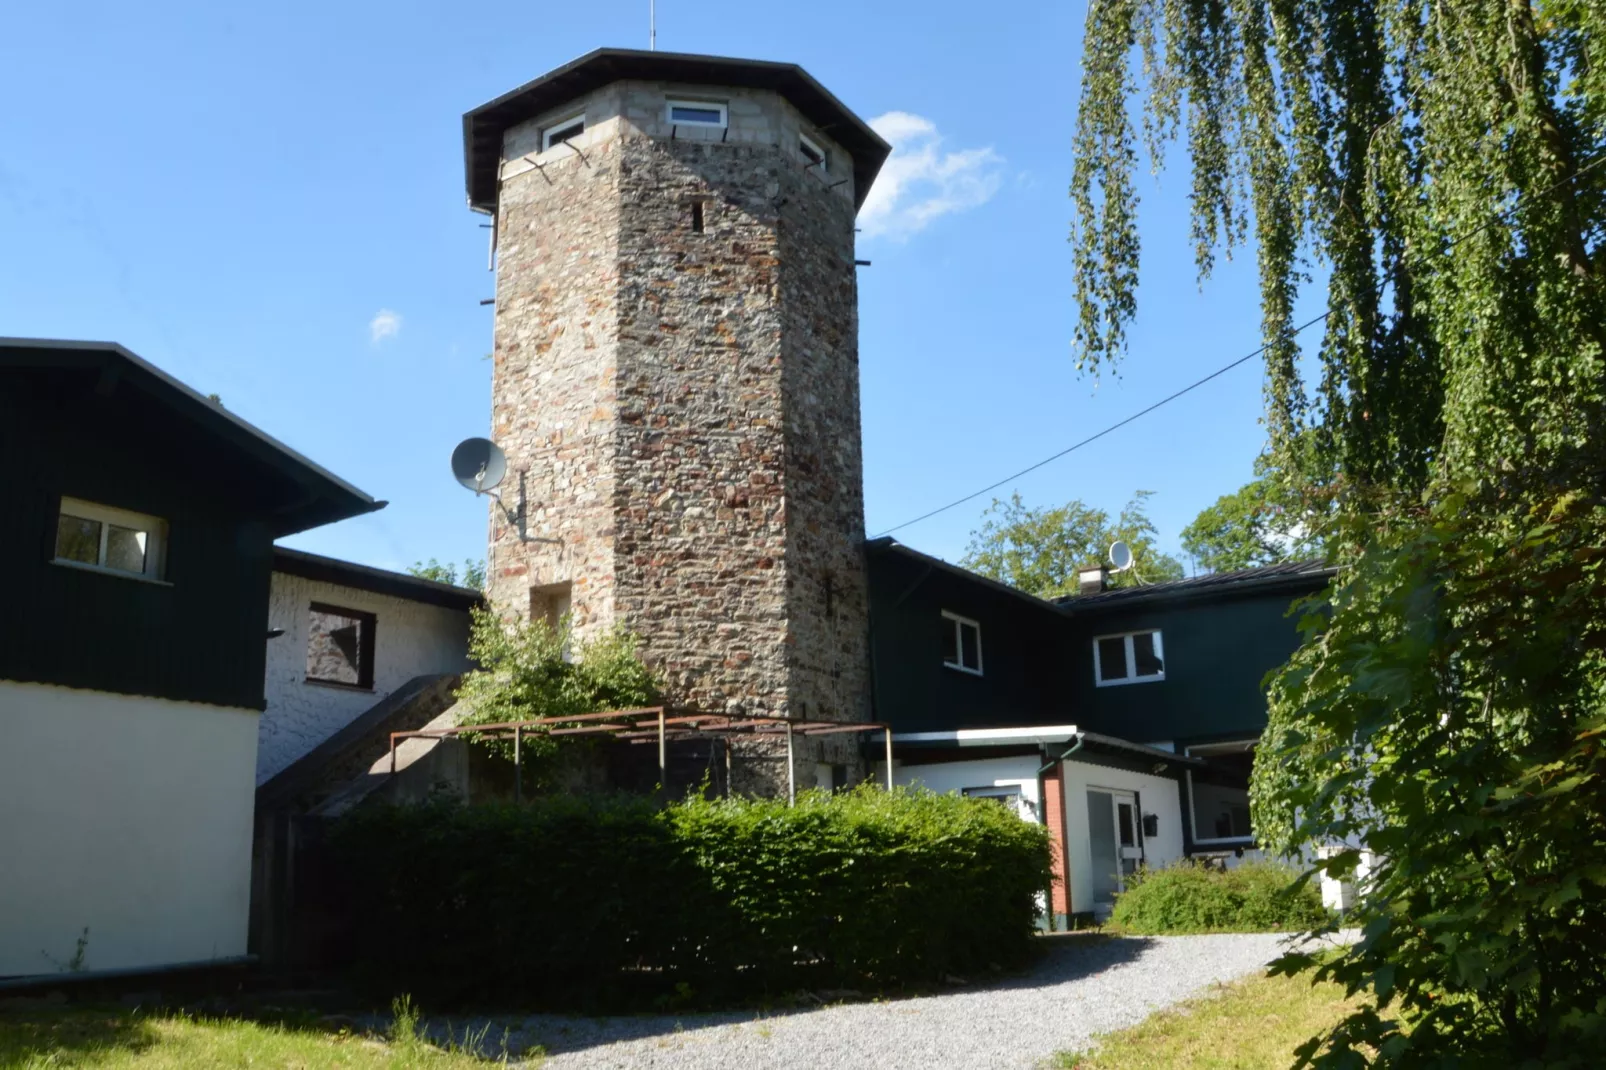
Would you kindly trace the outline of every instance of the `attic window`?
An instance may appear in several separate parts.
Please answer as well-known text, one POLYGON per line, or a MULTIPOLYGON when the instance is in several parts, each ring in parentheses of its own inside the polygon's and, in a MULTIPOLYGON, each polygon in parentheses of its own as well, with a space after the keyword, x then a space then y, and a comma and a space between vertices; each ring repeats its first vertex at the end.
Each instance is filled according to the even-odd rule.
POLYGON ((542 150, 544 151, 580 135, 586 129, 583 112, 555 123, 545 128, 542 135, 542 150))
POLYGON ((94 570, 158 580, 162 578, 165 557, 166 523, 160 519, 64 496, 61 500, 55 547, 55 562, 94 570))
POLYGON ((312 602, 309 616, 306 677, 307 682, 371 690, 374 685, 375 615, 370 613, 312 602))
POLYGON ((828 173, 829 167, 829 161, 827 152, 816 142, 806 135, 800 135, 799 142, 799 151, 808 162, 808 166, 816 169, 822 174, 828 173))
POLYGON ((982 675, 982 661, 979 623, 943 610, 942 620, 943 662, 945 666, 976 675, 982 675))
POLYGON ((1096 686, 1106 686, 1164 680, 1164 657, 1160 631, 1142 631, 1131 633, 1104 636, 1093 639, 1096 686))
POLYGON ((706 126, 719 128, 726 127, 728 120, 728 111, 725 103, 678 100, 669 100, 668 105, 668 119, 671 124, 683 126, 706 126))

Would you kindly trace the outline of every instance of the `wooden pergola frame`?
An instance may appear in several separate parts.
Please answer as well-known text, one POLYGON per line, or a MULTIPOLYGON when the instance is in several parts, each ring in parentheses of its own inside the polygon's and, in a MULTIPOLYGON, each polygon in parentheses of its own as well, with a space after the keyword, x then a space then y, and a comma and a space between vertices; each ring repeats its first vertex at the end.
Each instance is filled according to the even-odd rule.
POLYGON ((393 732, 389 734, 389 775, 396 775, 397 741, 416 738, 443 739, 466 735, 478 735, 493 739, 510 739, 514 742, 515 800, 522 801, 521 761, 523 734, 528 729, 540 729, 552 736, 607 735, 639 745, 657 741, 660 784, 666 772, 666 754, 668 741, 742 736, 786 738, 788 803, 795 804, 796 795, 793 750, 795 736, 810 737, 846 733, 881 732, 884 736, 887 790, 893 788, 892 727, 882 722, 839 722, 767 715, 728 715, 704 713, 671 713, 662 706, 509 722, 393 732))

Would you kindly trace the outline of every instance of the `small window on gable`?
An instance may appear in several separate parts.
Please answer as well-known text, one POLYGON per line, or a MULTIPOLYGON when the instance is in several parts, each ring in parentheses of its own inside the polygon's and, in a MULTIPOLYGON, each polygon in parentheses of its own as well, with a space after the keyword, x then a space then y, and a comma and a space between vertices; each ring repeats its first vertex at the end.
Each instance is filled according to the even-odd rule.
POLYGON ((306 679, 310 682, 371 690, 374 685, 375 616, 370 613, 313 602, 310 608, 307 648, 306 679))
POLYGON ((977 675, 982 675, 982 659, 979 623, 944 610, 942 615, 943 651, 943 665, 977 675))
POLYGON ((1094 639, 1095 680, 1098 686, 1107 686, 1164 680, 1163 646, 1160 631, 1154 630, 1099 637, 1094 639))
POLYGON ((584 115, 580 113, 550 125, 543 130, 542 139, 542 150, 544 151, 575 137, 583 133, 585 128, 584 115))
POLYGON ((166 523, 158 518, 75 499, 63 497, 60 502, 54 560, 59 563, 156 580, 162 579, 165 561, 166 523))
POLYGON ((816 169, 823 175, 829 172, 829 158, 827 153, 820 145, 805 134, 800 136, 799 143, 799 151, 808 163, 808 167, 816 169))
POLYGON ((722 128, 728 124, 727 105, 723 103, 679 100, 669 100, 668 105, 668 119, 671 124, 682 126, 705 126, 722 128))

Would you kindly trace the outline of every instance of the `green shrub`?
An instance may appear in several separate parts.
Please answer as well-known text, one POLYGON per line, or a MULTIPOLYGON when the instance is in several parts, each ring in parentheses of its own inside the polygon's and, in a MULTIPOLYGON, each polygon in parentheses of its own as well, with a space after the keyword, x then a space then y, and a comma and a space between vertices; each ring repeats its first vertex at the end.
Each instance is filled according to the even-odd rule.
POLYGON ((331 841, 357 909, 350 925, 356 962, 387 984, 437 999, 530 996, 569 1003, 641 1002, 655 994, 741 992, 746 998, 807 983, 886 987, 1017 965, 1030 953, 1038 895, 1051 879, 1046 832, 989 802, 922 792, 863 789, 835 795, 806 792, 793 808, 777 800, 690 800, 661 809, 640 798, 543 798, 528 806, 458 806, 446 802, 358 811, 336 826, 331 841))
POLYGON ((1111 920, 1113 928, 1139 935, 1226 932, 1257 932, 1306 930, 1325 924, 1330 918, 1313 883, 1292 888, 1298 872, 1271 862, 1249 862, 1224 871, 1186 860, 1162 868, 1141 870, 1127 882, 1127 890, 1117 897, 1111 920))

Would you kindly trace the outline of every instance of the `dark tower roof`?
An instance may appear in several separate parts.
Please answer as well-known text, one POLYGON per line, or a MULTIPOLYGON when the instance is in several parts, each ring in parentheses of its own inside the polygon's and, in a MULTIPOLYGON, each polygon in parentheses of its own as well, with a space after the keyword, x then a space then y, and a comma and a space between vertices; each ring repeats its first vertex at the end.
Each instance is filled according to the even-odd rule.
POLYGON ((505 130, 596 89, 621 80, 674 82, 771 90, 785 97, 811 123, 836 142, 853 157, 856 205, 861 205, 890 150, 890 145, 811 76, 796 64, 630 49, 603 48, 593 51, 463 115, 465 163, 468 200, 472 208, 494 209, 505 130))

